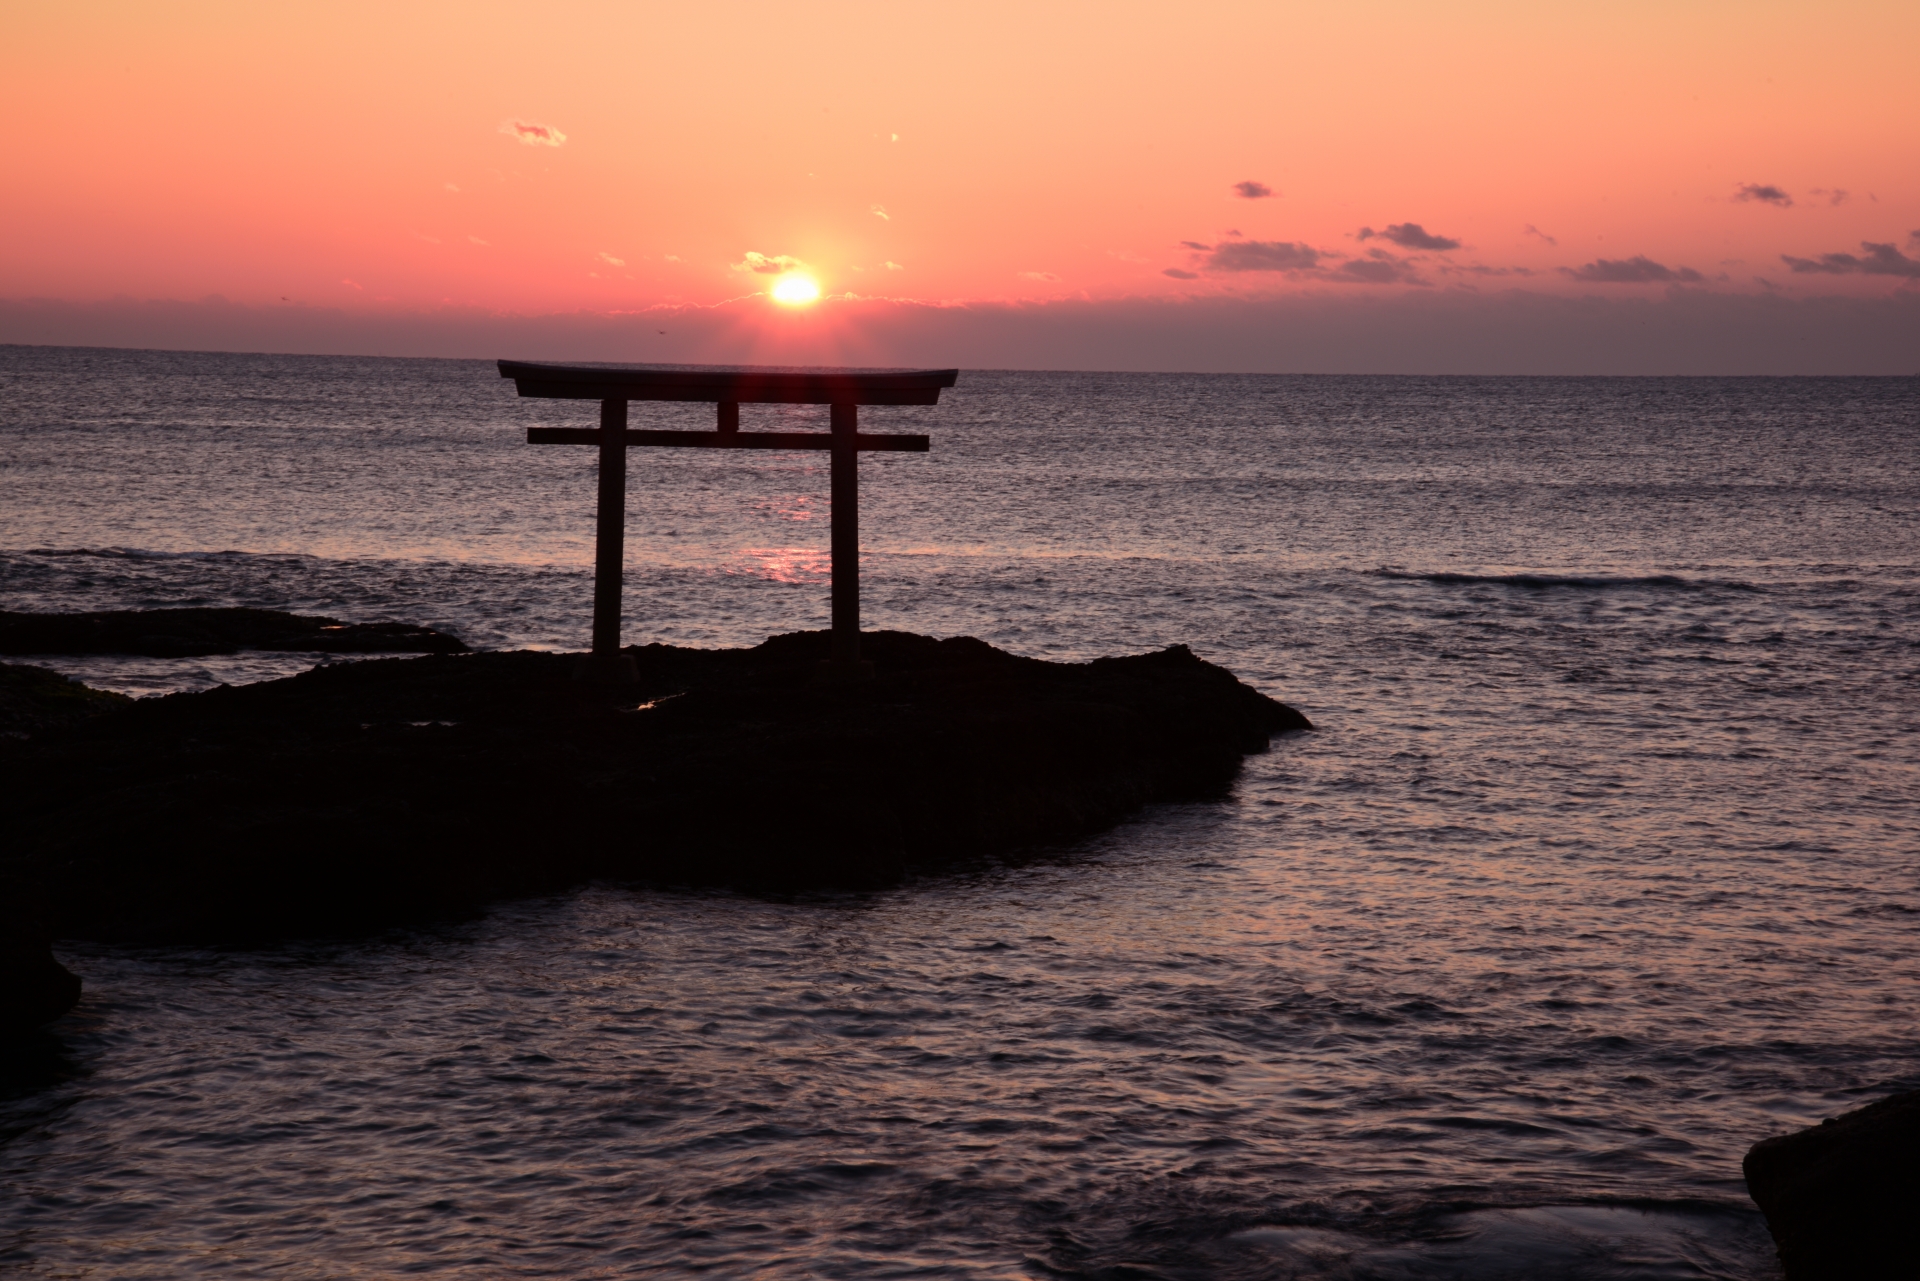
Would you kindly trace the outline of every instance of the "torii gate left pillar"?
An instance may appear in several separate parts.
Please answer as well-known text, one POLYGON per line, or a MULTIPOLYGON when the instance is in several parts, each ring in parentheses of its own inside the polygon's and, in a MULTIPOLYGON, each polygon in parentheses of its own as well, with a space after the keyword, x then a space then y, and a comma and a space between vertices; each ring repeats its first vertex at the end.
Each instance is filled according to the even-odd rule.
POLYGON ((626 450, 631 445, 713 448, 821 449, 830 450, 830 541, 832 649, 829 674, 845 678, 869 673, 859 654, 859 602, 858 453, 875 450, 924 452, 931 446, 925 435, 861 435, 858 430, 858 404, 935 404, 940 390, 954 385, 958 371, 874 371, 707 369, 636 369, 558 366, 501 361, 501 375, 516 379, 520 396, 601 400, 600 429, 530 428, 528 443, 596 444, 599 454, 592 651, 581 668, 583 678, 614 681, 634 679, 632 661, 621 653, 626 450), (719 411, 716 432, 627 429, 629 400, 712 400, 719 411), (743 403, 826 403, 829 407, 829 432, 740 432, 738 407, 743 403))

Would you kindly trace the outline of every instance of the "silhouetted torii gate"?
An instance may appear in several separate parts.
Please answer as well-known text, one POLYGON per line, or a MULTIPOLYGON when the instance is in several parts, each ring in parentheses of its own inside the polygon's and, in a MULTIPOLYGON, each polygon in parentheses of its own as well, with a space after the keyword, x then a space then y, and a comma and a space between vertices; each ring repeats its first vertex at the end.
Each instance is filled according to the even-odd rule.
POLYGON ((529 444, 593 444, 600 447, 592 652, 587 671, 596 678, 618 680, 631 674, 631 661, 620 654, 626 455, 629 446, 830 450, 830 559, 833 668, 851 675, 859 670, 858 503, 857 452, 875 450, 926 452, 931 445, 926 435, 857 433, 857 405, 935 405, 941 390, 956 384, 958 370, 857 372, 819 369, 786 370, 724 367, 632 368, 498 361, 501 377, 514 379, 521 397, 600 400, 600 428, 528 428, 529 444), (743 403, 829 404, 829 432, 740 432, 738 407, 743 403), (637 401, 716 402, 717 431, 627 429, 628 402, 637 401))

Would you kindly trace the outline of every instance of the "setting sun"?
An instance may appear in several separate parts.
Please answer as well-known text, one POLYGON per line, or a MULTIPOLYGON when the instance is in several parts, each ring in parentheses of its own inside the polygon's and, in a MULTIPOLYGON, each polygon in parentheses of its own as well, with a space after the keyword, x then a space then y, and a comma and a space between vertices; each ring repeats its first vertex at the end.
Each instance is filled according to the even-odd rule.
POLYGON ((820 296, 820 289, 816 282, 804 275, 792 274, 783 277, 772 287, 771 296, 775 301, 788 306, 803 306, 816 301, 820 296))

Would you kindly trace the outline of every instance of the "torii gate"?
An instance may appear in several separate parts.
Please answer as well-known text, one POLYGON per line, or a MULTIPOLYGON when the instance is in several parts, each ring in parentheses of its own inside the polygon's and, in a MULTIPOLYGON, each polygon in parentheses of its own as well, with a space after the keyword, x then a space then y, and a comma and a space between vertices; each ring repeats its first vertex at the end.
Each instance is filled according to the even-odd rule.
POLYGON ((867 670, 859 659, 858 520, 857 454, 869 450, 925 452, 931 447, 927 435, 857 433, 857 405, 936 405, 940 389, 955 386, 958 370, 854 372, 824 369, 785 370, 723 367, 635 368, 560 365, 500 360, 500 376, 514 379, 521 397, 600 400, 600 428, 528 428, 529 444, 593 444, 599 446, 599 463, 592 652, 581 674, 615 682, 635 677, 631 660, 620 653, 626 458, 628 446, 830 450, 830 539, 832 670, 851 677, 867 670), (719 413, 715 432, 627 429, 629 401, 715 402, 719 413), (743 403, 829 404, 830 432, 740 432, 738 407, 743 403))

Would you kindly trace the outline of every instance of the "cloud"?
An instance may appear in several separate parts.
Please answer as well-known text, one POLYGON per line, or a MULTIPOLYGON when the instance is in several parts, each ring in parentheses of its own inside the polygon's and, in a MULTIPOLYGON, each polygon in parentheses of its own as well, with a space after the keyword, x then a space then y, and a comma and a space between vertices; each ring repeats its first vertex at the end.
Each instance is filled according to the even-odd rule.
POLYGON ((1368 257, 1349 260, 1333 271, 1330 278, 1341 282, 1376 284, 1407 283, 1418 284, 1424 283, 1406 260, 1377 249, 1369 252, 1368 257))
POLYGON ((1837 206, 1847 201, 1850 197, 1850 192, 1844 189, 1833 188, 1835 189, 1815 188, 1810 193, 1815 196, 1826 198, 1830 206, 1837 206))
POLYGON ((1233 189, 1240 198, 1249 199, 1257 199, 1270 198, 1275 194, 1270 187, 1258 181, 1246 180, 1234 184, 1233 189))
POLYGON ((1732 199, 1737 202, 1760 202, 1783 208, 1792 206, 1794 202, 1790 194, 1772 184, 1740 184, 1732 199))
POLYGON ((1024 271, 1017 273, 1019 278, 1046 282, 1054 282, 1060 279, 1055 273, 1043 271, 1024 271))
POLYGON ((1170 267, 1163 270, 1163 274, 1174 279, 1187 280, 1199 279, 1198 273, 1177 268, 1170 267))
POLYGON ((1532 224, 1525 224, 1524 233, 1536 237, 1544 241, 1550 246, 1557 246, 1558 242, 1556 238, 1542 231, 1532 224))
POLYGON ((446 182, 443 187, 448 191, 454 193, 459 193, 461 189, 459 186, 451 182, 446 182))
POLYGON ((1861 242, 1866 257, 1843 253, 1827 253, 1814 260, 1782 255, 1782 259, 1794 273, 1883 275, 1920 280, 1920 261, 1906 257, 1892 243, 1861 242))
MULTIPOLYGON (((1206 244, 1199 242, 1189 240, 1180 242, 1183 247, 1199 252, 1209 252, 1213 249, 1212 245, 1206 244)), ((1915 235, 1920 237, 1920 232, 1916 232, 1915 235)))
POLYGON ((523 144, 535 146, 560 147, 566 140, 566 135, 556 128, 546 125, 513 119, 508 119, 499 126, 499 132, 518 139, 523 144))
POLYGON ((875 216, 881 219, 890 221, 890 216, 883 206, 874 203, 869 210, 875 216))
POLYGON ((600 251, 597 256, 599 260, 616 267, 624 267, 626 264, 625 260, 614 256, 604 251, 600 251))
POLYGON ((1225 272, 1275 271, 1296 271, 1312 269, 1319 263, 1319 253, 1304 243, 1246 240, 1221 244, 1212 250, 1204 265, 1210 270, 1225 272))
POLYGON ((786 255, 767 256, 755 251, 747 251, 741 262, 732 264, 733 270, 746 271, 760 274, 777 275, 806 267, 803 261, 786 255))
POLYGON ((1383 238, 1404 248, 1439 251, 1449 251, 1460 247, 1461 242, 1456 239, 1429 233, 1418 223, 1391 224, 1382 231, 1376 231, 1369 227, 1360 228, 1357 238, 1362 241, 1376 237, 1383 238))
POLYGON ((491 243, 475 235, 469 235, 468 240, 472 243, 477 245, 486 246, 491 243))
POLYGON ((1699 272, 1687 267, 1671 269, 1642 255, 1623 260, 1600 259, 1576 269, 1560 268, 1562 272, 1577 280, 1593 283, 1697 283, 1705 279, 1699 272))
POLYGON ((667 262, 678 263, 682 261, 680 256, 672 254, 663 255, 663 260, 667 262))
POLYGON ((900 271, 905 269, 902 264, 888 260, 883 265, 886 270, 893 271, 900 271))

